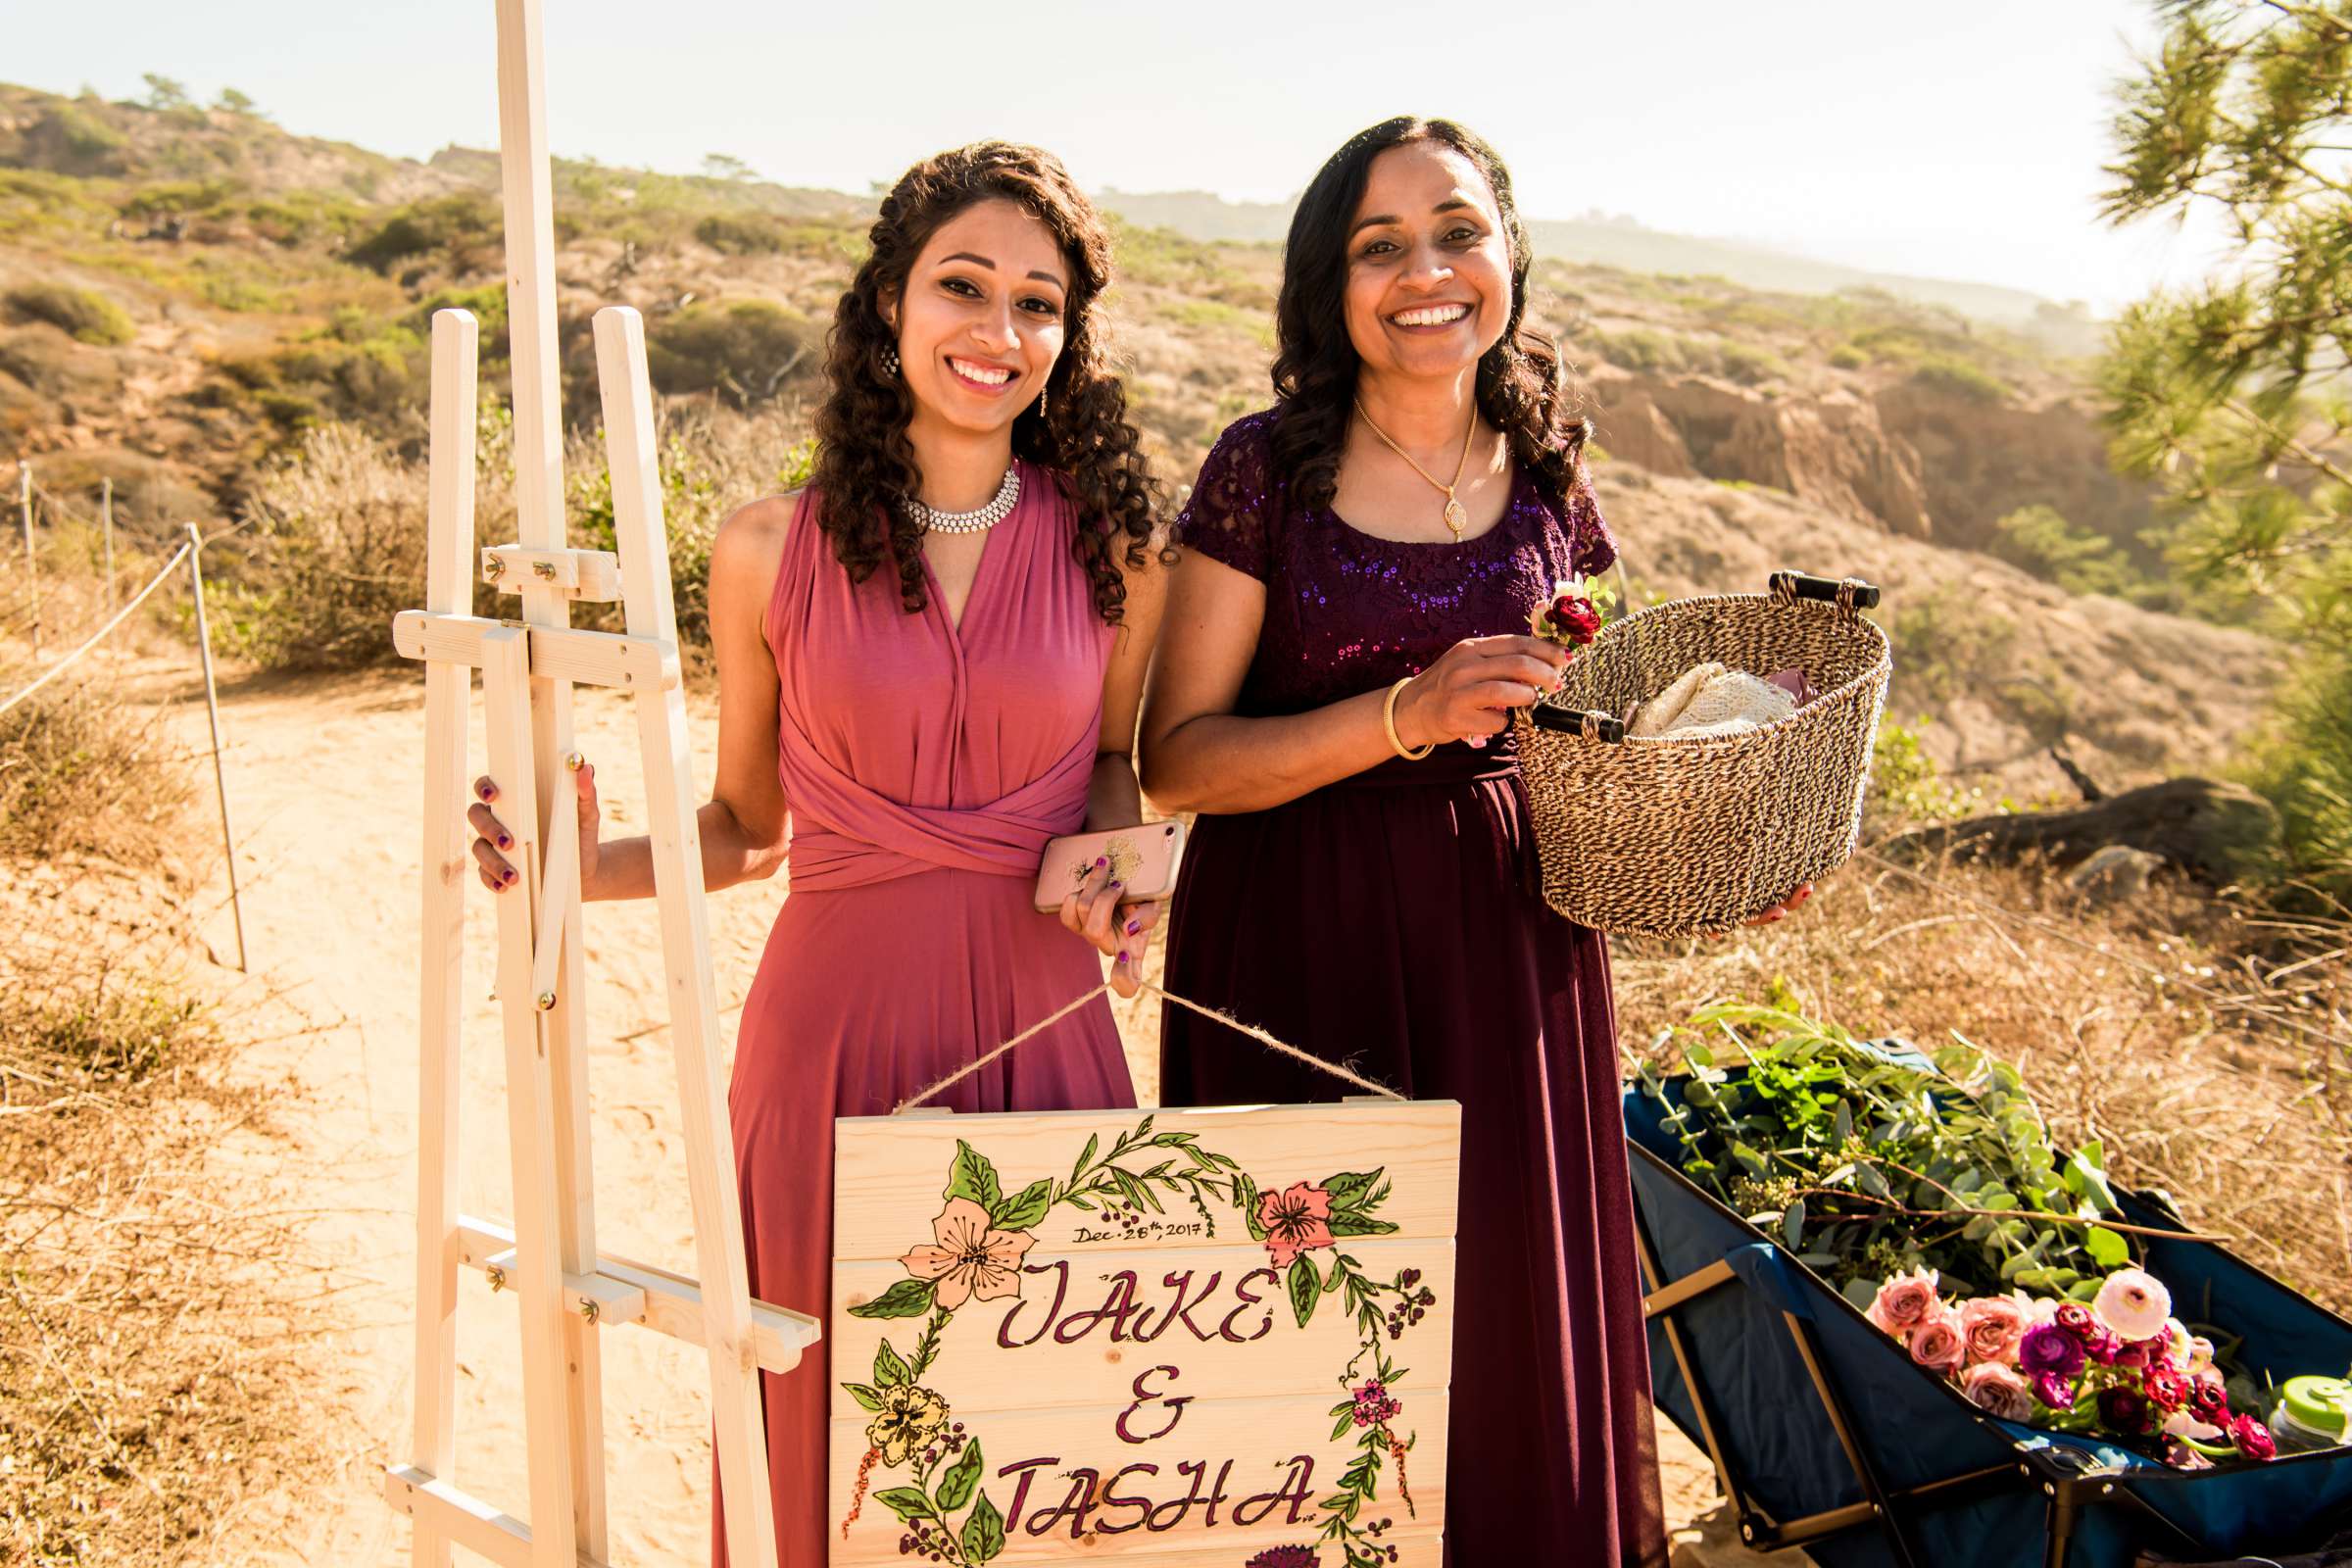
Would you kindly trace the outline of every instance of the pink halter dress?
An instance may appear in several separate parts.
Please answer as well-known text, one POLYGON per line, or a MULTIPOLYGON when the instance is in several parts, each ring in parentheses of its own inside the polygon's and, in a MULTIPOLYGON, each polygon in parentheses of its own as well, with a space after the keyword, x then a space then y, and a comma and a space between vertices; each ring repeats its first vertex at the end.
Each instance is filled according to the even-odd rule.
MULTIPOLYGON (((834 1117, 879 1114, 1102 983, 1101 956, 1031 906, 1044 844, 1083 826, 1113 630, 1096 612, 1089 576, 1071 553, 1074 511, 1045 470, 1024 464, 1020 503, 991 533, 959 626, 950 619, 935 579, 921 613, 906 613, 888 564, 859 585, 837 564, 806 493, 796 509, 763 628, 780 677, 779 773, 793 820, 789 893, 769 937, 742 1019, 729 1102, 752 1286, 758 1298, 821 1316, 830 1295, 834 1117)), ((965 1112, 1131 1106, 1134 1095, 1109 1007, 1099 1000, 933 1102, 965 1112)), ((830 1364, 821 1343, 791 1373, 762 1378, 781 1568, 825 1568, 830 1364)), ((724 1544, 714 1531, 713 1561, 726 1568, 724 1544)))

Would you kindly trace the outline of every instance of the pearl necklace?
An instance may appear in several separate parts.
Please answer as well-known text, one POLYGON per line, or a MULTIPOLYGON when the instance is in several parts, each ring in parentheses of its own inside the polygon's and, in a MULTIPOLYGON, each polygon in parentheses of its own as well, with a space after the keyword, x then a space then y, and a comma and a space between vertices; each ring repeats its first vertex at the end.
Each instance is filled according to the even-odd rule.
POLYGON ((920 530, 951 534, 964 534, 985 531, 1004 519, 1018 503, 1021 485, 1018 467, 1016 464, 1007 467, 998 491, 991 501, 976 510, 959 513, 941 512, 909 496, 903 501, 903 510, 920 530))

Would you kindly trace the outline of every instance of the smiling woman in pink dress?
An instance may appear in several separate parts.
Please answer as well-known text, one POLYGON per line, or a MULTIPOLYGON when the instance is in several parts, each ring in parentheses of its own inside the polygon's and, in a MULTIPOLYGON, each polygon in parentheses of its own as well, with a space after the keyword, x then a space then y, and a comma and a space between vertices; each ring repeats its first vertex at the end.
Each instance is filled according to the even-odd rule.
MULTIPOLYGON (((1142 814, 1131 741, 1166 580, 1151 481, 1105 356, 1100 299, 1110 278, 1107 232, 1057 161, 1037 149, 986 142, 918 164, 882 202, 868 257, 837 308, 816 468, 807 492, 747 505, 724 522, 711 551, 710 605, 721 709, 717 782, 699 818, 706 883, 713 889, 768 876, 789 858, 792 881, 745 1005, 729 1102, 753 1288, 759 1298, 821 1314, 829 1298, 834 1117, 879 1114, 1101 983, 1102 956, 1121 994, 1132 994, 1158 906, 1125 905, 1104 867, 1054 917, 1030 906, 1042 850, 1052 836, 1137 824, 1142 814)), ((940 1098, 961 1112, 1130 1106, 1134 1097, 1108 1005, 1099 1000, 940 1098)), ((829 1364, 821 1344, 791 1376, 763 1379, 777 1529, 783 1568, 823 1568, 829 1364)), ((582 872, 588 898, 648 897, 654 884, 644 838, 598 844, 593 769, 580 769, 582 872)), ((496 889, 514 885, 486 779, 472 811, 483 879, 496 889)))

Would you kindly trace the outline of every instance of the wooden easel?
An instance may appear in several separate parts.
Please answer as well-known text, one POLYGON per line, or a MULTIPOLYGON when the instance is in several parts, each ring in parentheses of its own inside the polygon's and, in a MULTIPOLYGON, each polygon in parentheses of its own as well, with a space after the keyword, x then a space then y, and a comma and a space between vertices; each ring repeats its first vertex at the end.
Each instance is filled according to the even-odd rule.
POLYGON ((521 598, 519 621, 471 615, 477 326, 469 313, 444 310, 433 317, 427 607, 395 617, 395 645, 427 664, 423 857, 416 1416, 410 1462, 386 1469, 387 1500, 414 1519, 416 1562, 446 1568, 454 1544, 509 1568, 567 1568, 608 1562, 599 1331, 627 1322, 707 1346, 729 1560, 749 1568, 776 1561, 759 1375, 789 1370, 821 1331, 816 1319, 754 1301, 750 1295, 718 1048, 717 1019, 642 320, 633 309, 606 308, 594 322, 618 555, 564 547, 550 171, 546 147, 539 0, 496 0, 519 541, 481 552, 483 578, 521 598), (618 687, 634 698, 669 992, 700 1281, 601 1254, 595 1237, 585 1059, 578 849, 573 817, 571 685, 618 687), (466 744, 472 669, 482 671, 489 766, 522 881, 498 901, 498 963, 515 1211, 511 1228, 456 1211, 464 890, 471 878, 466 744), (453 1485, 457 1269, 476 1267, 520 1299, 530 1521, 515 1520, 453 1485), (569 602, 620 599, 624 634, 571 629, 569 602))

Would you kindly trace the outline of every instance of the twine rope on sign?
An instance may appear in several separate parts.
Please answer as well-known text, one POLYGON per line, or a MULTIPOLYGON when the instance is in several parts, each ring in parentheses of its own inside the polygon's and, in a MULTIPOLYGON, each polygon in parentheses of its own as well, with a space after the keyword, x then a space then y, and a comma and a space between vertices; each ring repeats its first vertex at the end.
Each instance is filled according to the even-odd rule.
MULTIPOLYGON (((1139 994, 1148 993, 1232 1029, 1277 1053, 1323 1071, 1372 1095, 1403 1102, 1408 1097, 1360 1075, 1347 1067, 1289 1045, 1263 1029, 1245 1022, 1229 1014, 1176 995, 1152 982, 1139 981, 1139 994)), ((1107 981, 1072 1000, 1052 1014, 895 1106, 892 1115, 916 1107, 995 1061, 1112 989, 1107 981)))

